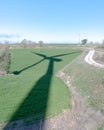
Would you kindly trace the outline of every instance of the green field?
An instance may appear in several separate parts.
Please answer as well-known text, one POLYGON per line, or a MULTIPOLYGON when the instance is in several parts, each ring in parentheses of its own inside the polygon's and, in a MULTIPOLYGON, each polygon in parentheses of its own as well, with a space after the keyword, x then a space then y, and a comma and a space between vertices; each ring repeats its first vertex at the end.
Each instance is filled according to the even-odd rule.
POLYGON ((63 110, 71 107, 71 94, 68 89, 62 81, 58 78, 55 75, 58 71, 74 59, 79 55, 80 55, 82 51, 68 48, 61 49, 63 48, 58 49, 52 48, 53 49, 46 48, 38 49, 40 48, 37 49, 17 49, 11 50, 11 57, 12 55, 10 72, 15 74, 13 75, 5 76, 1 76, 0 79, 0 122, 17 120, 18 119, 25 119, 31 116, 33 120, 34 119, 39 119, 43 118, 44 119, 58 114, 62 112, 63 110))

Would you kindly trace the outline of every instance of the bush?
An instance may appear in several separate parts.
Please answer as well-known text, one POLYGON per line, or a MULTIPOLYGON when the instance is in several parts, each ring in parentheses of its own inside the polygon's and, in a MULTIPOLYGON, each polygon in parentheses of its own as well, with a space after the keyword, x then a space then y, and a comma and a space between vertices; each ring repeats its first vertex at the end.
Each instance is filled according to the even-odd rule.
POLYGON ((0 50, 0 70, 6 73, 7 75, 9 72, 11 61, 11 55, 8 49, 2 49, 4 50, 0 50))

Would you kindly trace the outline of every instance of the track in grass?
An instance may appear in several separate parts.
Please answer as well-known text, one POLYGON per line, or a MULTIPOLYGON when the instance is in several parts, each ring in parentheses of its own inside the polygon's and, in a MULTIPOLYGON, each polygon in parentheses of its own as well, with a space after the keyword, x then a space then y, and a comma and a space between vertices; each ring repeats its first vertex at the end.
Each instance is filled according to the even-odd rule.
POLYGON ((104 65, 96 62, 93 60, 93 58, 95 51, 94 49, 90 48, 89 52, 86 56, 84 60, 87 61, 85 62, 96 67, 103 68, 104 68, 104 65))

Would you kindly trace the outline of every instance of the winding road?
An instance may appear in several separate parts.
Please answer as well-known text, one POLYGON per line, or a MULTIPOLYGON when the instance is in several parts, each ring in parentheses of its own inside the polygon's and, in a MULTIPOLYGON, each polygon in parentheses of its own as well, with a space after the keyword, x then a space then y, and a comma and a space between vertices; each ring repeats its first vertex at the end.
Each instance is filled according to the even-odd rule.
POLYGON ((95 51, 94 49, 90 48, 89 52, 86 56, 84 60, 89 64, 95 66, 95 67, 104 68, 104 65, 96 62, 93 60, 93 58, 95 51))

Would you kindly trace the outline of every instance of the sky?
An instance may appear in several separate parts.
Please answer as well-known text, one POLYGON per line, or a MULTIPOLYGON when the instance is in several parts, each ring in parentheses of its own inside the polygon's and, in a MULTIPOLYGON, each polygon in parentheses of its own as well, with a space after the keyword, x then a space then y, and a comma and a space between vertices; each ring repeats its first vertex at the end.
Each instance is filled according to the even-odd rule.
POLYGON ((27 38, 25 39, 33 40, 37 42, 41 40, 47 43, 51 42, 56 43, 54 42, 67 43, 65 42, 71 43, 78 42, 82 39, 87 38, 89 42, 90 41, 96 42, 104 40, 104 0, 0 0, 0 41, 3 40, 15 40, 19 41, 22 39, 27 38))

